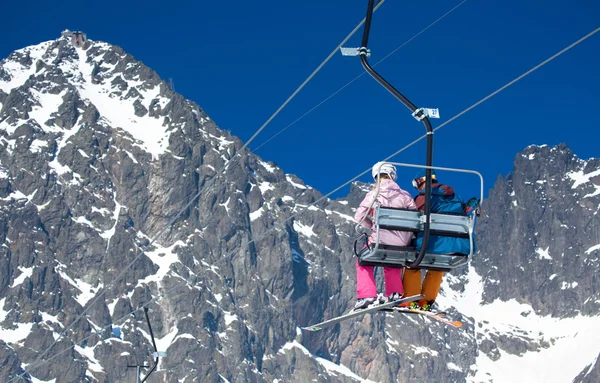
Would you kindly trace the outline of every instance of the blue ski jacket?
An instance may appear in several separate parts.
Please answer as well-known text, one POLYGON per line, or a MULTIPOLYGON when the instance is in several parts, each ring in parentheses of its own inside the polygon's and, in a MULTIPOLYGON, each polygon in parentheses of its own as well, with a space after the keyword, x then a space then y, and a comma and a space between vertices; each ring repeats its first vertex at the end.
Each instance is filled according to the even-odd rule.
MULTIPOLYGON (((450 213, 454 214, 467 215, 463 209, 463 202, 461 198, 456 195, 452 187, 433 182, 431 197, 431 213, 450 213)), ((433 254, 445 254, 456 253, 469 254, 470 246, 469 239, 446 236, 430 235, 429 239, 427 252, 433 254)), ((423 191, 414 198, 418 209, 422 211, 424 210, 425 197, 423 191)), ((414 242, 415 247, 419 250, 421 249, 423 232, 418 233, 414 242)), ((474 253, 476 250, 475 237, 474 240, 474 253)))

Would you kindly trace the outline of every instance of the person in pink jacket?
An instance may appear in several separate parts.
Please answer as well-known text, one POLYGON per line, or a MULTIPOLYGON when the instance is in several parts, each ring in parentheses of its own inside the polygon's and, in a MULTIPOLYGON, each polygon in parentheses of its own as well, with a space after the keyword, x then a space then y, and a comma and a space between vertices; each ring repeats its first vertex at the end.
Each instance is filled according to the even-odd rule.
MULTIPOLYGON (((382 206, 412 209, 416 210, 415 202, 409 193, 400 188, 396 182, 396 169, 391 163, 379 162, 372 167, 372 175, 376 183, 371 191, 369 191, 357 209, 353 219, 369 229, 373 228, 372 218, 375 206, 378 202, 382 206), (379 184, 379 190, 377 193, 377 184, 379 184), (376 198, 375 203, 372 202, 376 198)), ((360 266, 357 259, 356 263, 357 277, 357 300, 353 310, 357 310, 369 307, 370 305, 378 303, 377 293, 374 275, 374 266, 360 266)), ((401 273, 401 268, 384 267, 385 293, 387 299, 392 300, 400 299, 403 293, 403 289, 401 273)), ((403 246, 409 245, 412 239, 412 233, 380 229, 379 243, 388 245, 403 246)), ((376 234, 374 229, 369 236, 369 243, 376 243, 376 234)))

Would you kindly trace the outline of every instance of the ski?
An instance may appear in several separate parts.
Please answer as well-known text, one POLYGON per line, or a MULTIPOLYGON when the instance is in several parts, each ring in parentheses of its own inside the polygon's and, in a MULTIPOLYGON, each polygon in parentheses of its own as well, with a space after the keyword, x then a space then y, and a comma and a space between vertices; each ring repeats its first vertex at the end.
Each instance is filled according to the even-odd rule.
POLYGON ((441 322, 456 328, 462 327, 462 322, 458 321, 453 321, 445 318, 446 312, 436 312, 426 311, 405 307, 394 307, 394 311, 407 314, 416 314, 423 315, 441 322))
POLYGON ((405 303, 416 301, 424 297, 421 295, 417 295, 381 304, 375 305, 365 309, 354 311, 348 313, 328 320, 317 324, 305 327, 301 327, 301 329, 309 331, 317 331, 321 330, 325 327, 331 326, 351 318, 368 313, 382 310, 387 309, 391 309, 400 304, 405 303))

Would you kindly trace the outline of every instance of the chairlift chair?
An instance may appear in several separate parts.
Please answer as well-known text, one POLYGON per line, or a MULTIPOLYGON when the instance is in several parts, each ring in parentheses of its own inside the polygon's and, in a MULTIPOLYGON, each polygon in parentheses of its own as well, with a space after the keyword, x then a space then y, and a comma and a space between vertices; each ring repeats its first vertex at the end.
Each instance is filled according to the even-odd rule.
POLYGON ((424 212, 418 212, 377 206, 373 220, 374 228, 376 232, 377 240, 375 244, 370 244, 365 248, 357 249, 355 244, 355 252, 359 258, 359 263, 363 265, 375 265, 379 266, 421 268, 440 270, 449 270, 467 263, 473 252, 473 230, 475 223, 475 216, 452 215, 441 213, 431 213, 432 169, 436 169, 472 173, 479 175, 481 182, 481 197, 483 197, 483 180, 482 175, 474 171, 436 167, 432 167, 433 147, 433 129, 429 118, 440 118, 438 109, 430 108, 419 108, 387 81, 369 64, 368 59, 371 55, 368 45, 375 0, 368 0, 367 10, 361 48, 341 48, 341 53, 345 56, 358 56, 365 71, 397 99, 408 108, 416 120, 423 123, 426 130, 426 157, 425 166, 406 164, 397 164, 401 166, 425 168, 424 212), (427 254, 430 234, 456 236, 470 239, 470 254, 427 254), (397 230, 423 233, 421 250, 417 251, 414 247, 407 247, 389 246, 379 243, 379 229, 397 230))
MULTIPOLYGON (((387 245, 379 243, 379 234, 381 229, 402 231, 416 233, 424 231, 424 224, 426 220, 426 215, 420 211, 374 205, 373 230, 376 234, 376 242, 361 247, 359 240, 355 241, 354 251, 359 260, 359 264, 364 266, 411 267, 415 268, 447 271, 466 264, 474 252, 474 239, 473 235, 476 218, 479 214, 480 208, 476 209, 474 213, 461 215, 453 213, 430 213, 430 221, 429 234, 462 238, 469 238, 470 250, 468 254, 453 253, 449 254, 431 254, 426 252, 418 264, 419 252, 414 246, 399 246, 387 245)), ((483 196, 483 177, 479 172, 470 170, 438 167, 429 167, 432 169, 477 174, 480 180, 480 202, 483 196)), ((389 162, 394 165, 408 167, 427 168, 418 165, 389 162)))

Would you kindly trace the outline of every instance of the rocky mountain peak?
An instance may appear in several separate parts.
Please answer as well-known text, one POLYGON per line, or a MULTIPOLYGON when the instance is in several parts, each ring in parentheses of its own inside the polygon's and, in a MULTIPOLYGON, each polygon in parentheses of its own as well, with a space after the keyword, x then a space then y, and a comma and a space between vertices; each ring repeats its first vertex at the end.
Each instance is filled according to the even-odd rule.
POLYGON ((331 200, 274 164, 244 151, 239 139, 218 128, 199 106, 171 90, 157 74, 117 46, 85 39, 74 42, 73 32, 65 31, 60 38, 16 51, 0 62, 0 340, 0 381, 8 382, 22 375, 30 381, 83 382, 134 380, 129 364, 151 363, 153 349, 142 309, 147 306, 159 350, 168 352, 148 382, 223 382, 228 381, 269 382, 444 381, 515 381, 545 371, 554 376, 586 383, 599 374, 596 359, 600 351, 593 329, 598 327, 598 210, 600 164, 594 159, 580 160, 565 146, 531 146, 515 156, 514 171, 495 182, 477 226, 479 249, 469 266, 446 275, 438 306, 464 325, 460 331, 416 316, 377 313, 318 333, 303 333, 299 328, 349 311, 355 300, 354 210, 371 185, 354 182, 347 197, 331 200), (548 361, 558 360, 561 352, 578 356, 567 363, 538 363, 540 355, 548 361), (515 359, 529 369, 513 369, 515 359))
POLYGON ((489 202, 477 233, 501 240, 485 243, 481 252, 484 256, 475 261, 476 267, 486 270, 489 275, 487 282, 498 284, 497 288, 486 290, 487 300, 517 298, 530 304, 542 313, 562 316, 583 312, 588 314, 597 313, 600 309, 595 291, 595 275, 598 265, 598 240, 600 233, 597 224, 600 205, 600 163, 599 159, 580 160, 564 143, 554 147, 542 146, 530 146, 515 157, 514 171, 505 178, 499 178, 489 197, 489 202), (501 259, 513 268, 504 268, 508 274, 501 274, 499 267, 493 268, 501 259))

